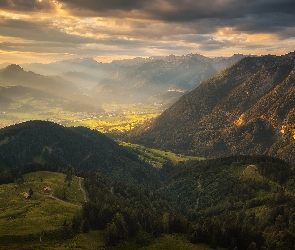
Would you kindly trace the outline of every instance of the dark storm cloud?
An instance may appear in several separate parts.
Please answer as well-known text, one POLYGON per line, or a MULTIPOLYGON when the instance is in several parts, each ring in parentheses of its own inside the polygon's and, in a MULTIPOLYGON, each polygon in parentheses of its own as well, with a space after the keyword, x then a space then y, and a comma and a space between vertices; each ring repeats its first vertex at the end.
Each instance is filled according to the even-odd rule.
POLYGON ((151 56, 157 54, 168 54, 176 52, 180 54, 190 53, 197 50, 201 53, 212 52, 211 54, 238 52, 242 49, 248 52, 257 49, 261 53, 266 49, 274 51, 280 49, 282 53, 286 50, 292 50, 295 33, 295 0, 151 0, 147 1, 141 0, 0 0, 0 10, 4 10, 0 15, 0 51, 8 52, 12 51, 44 53, 64 53, 79 55, 122 55, 151 56))
POLYGON ((82 0, 84 1, 78 0, 59 0, 59 2, 66 3, 68 8, 69 7, 73 9, 77 9, 84 10, 82 9, 90 10, 98 12, 112 11, 115 10, 125 11, 129 11, 133 9, 142 9, 145 5, 144 1, 140 0, 107 0, 109 1, 101 0, 82 0))
POLYGON ((214 0, 210 1, 206 0, 152 0, 148 1, 132 0, 82 0, 58 0, 65 6, 76 15, 90 15, 90 11, 93 15, 109 17, 134 18, 156 20, 164 22, 186 23, 195 22, 198 26, 196 32, 203 34, 214 32, 217 28, 228 26, 234 27, 238 31, 250 31, 270 32, 277 33, 290 26, 294 26, 295 20, 295 0, 214 0))
POLYGON ((144 14, 149 17, 164 21, 186 21, 204 18, 217 18, 240 17, 249 14, 274 13, 294 13, 295 8, 295 4, 294 0, 212 0, 211 1, 205 0, 154 0, 147 1, 139 0, 82 0, 59 0, 59 2, 67 4, 65 5, 72 10, 80 10, 82 14, 84 9, 85 10, 96 12, 99 16, 104 14, 111 15, 112 13, 117 14, 116 10, 126 14, 124 16, 132 16, 133 14, 129 12, 133 10, 144 14))
POLYGON ((55 6, 51 0, 44 0, 40 1, 36 0, 1 0, 0 3, 0 9, 12 10, 23 11, 49 11, 55 8, 55 6))
MULTIPOLYGON (((285 14, 278 13, 275 13, 271 14, 249 15, 242 19, 238 19, 234 20, 235 22, 231 24, 234 25, 235 29, 239 31, 243 31, 249 33, 267 32, 272 33, 276 33, 280 36, 285 37, 290 37, 291 34, 287 35, 283 35, 285 34, 285 29, 295 27, 295 16, 294 14, 290 14, 284 13, 285 14)), ((295 34, 293 34, 293 38, 294 36, 295 34)))

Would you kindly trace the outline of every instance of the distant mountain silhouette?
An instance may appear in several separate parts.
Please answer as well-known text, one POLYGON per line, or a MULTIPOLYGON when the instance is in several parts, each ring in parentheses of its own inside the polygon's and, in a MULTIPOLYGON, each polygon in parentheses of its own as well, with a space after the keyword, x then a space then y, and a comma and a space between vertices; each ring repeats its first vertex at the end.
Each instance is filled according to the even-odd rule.
POLYGON ((210 58, 197 54, 191 54, 183 56, 178 56, 172 55, 165 57, 152 57, 147 59, 137 58, 129 61, 125 60, 122 62, 113 62, 118 66, 102 80, 97 84, 96 91, 96 95, 104 94, 111 100, 119 100, 123 102, 154 102, 171 103, 176 100, 186 92, 192 90, 204 80, 214 75, 219 71, 227 67, 233 63, 244 57, 244 55, 238 55, 228 58, 223 57, 215 58, 210 58))
POLYGON ((32 71, 39 74, 60 76, 75 85, 79 90, 89 94, 92 98, 107 102, 112 101, 124 103, 137 102, 152 103, 154 102, 167 104, 171 104, 186 92, 195 88, 201 81, 210 77, 244 57, 245 56, 240 54, 229 57, 222 57, 210 58, 197 54, 191 54, 183 56, 178 56, 172 55, 164 57, 139 58, 120 60, 116 60, 111 63, 100 63, 92 58, 73 59, 45 64, 38 63, 26 64, 20 65, 26 70, 32 71))
POLYGON ((195 154, 208 157, 214 157, 238 154, 267 154, 279 157, 290 162, 294 162, 295 114, 295 52, 282 56, 273 56, 251 57, 245 58, 211 78, 205 81, 197 88, 183 97, 154 121, 132 131, 129 139, 134 142, 138 142, 151 146, 195 154))
POLYGON ((90 97, 86 98, 79 90, 76 86, 65 80, 60 77, 50 77, 41 75, 31 72, 24 71, 23 68, 16 64, 12 64, 0 70, 0 96, 4 96, 7 98, 6 103, 12 100, 15 102, 19 101, 23 104, 30 104, 31 108, 41 108, 34 101, 39 100, 45 102, 48 107, 54 107, 59 106, 72 111, 87 111, 91 112, 98 111, 103 111, 101 108, 97 107, 98 102, 94 102, 90 97))
POLYGON ((70 90, 71 88, 70 84, 66 82, 62 82, 61 83, 62 79, 54 79, 37 74, 33 72, 28 72, 23 70, 23 68, 18 65, 14 64, 12 64, 1 70, 0 71, 1 86, 8 86, 15 85, 27 87, 31 87, 37 89, 51 92, 57 90, 58 92, 60 91, 65 92, 70 90))

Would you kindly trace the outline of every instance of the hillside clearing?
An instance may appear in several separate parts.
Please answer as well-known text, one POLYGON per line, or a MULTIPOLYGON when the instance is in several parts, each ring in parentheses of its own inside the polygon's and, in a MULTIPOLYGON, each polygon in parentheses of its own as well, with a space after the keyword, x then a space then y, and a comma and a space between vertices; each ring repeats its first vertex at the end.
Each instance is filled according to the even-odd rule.
POLYGON ((64 181, 65 175, 60 173, 46 172, 36 172, 24 175, 24 183, 20 185, 14 184, 16 183, 1 185, 0 188, 0 233, 1 237, 8 235, 26 235, 27 233, 34 234, 43 231, 55 230, 61 227, 65 221, 70 222, 80 208, 83 201, 83 194, 79 187, 79 181, 77 177, 74 177, 69 188, 64 181), (45 194, 43 189, 48 186, 52 187, 53 194, 60 199, 62 195, 66 195, 66 203, 52 199, 48 194, 45 194), (25 192, 29 192, 30 188, 33 192, 32 197, 27 199, 23 196, 25 192))

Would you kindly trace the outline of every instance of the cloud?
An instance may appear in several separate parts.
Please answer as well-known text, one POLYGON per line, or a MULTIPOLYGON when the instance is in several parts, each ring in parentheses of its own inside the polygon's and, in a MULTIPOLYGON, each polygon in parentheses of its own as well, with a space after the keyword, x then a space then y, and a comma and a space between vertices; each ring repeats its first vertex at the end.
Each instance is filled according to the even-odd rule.
POLYGON ((18 51, 22 53, 64 53, 83 57, 87 55, 93 56, 108 55, 150 56, 172 54, 200 53, 206 55, 238 53, 250 53, 263 54, 268 50, 281 52, 294 49, 295 23, 295 0, 210 0, 153 0, 148 1, 138 0, 0 0, 0 53, 12 51, 18 51))
POLYGON ((96 42, 96 40, 91 38, 83 37, 77 35, 69 34, 65 32, 61 29, 55 26, 51 22, 47 21, 40 20, 28 21, 16 19, 9 19, 0 17, 0 27, 1 25, 0 34, 2 36, 6 36, 10 37, 21 38, 34 41, 46 41, 64 43, 78 44, 81 43, 89 43, 96 42))
POLYGON ((228 26, 233 27, 236 31, 249 32, 265 32, 290 34, 287 32, 281 32, 285 29, 295 24, 295 4, 294 0, 257 0, 253 1, 245 0, 212 0, 209 5, 208 0, 181 0, 152 0, 148 1, 128 0, 82 0, 58 0, 71 13, 78 16, 96 16, 126 19, 131 20, 137 20, 154 22, 171 23, 185 26, 194 24, 196 33, 205 34, 216 32, 219 28, 228 26))
POLYGON ((61 3, 65 4, 65 6, 76 13, 78 9, 82 15, 84 10, 91 11, 97 15, 102 16, 106 15, 108 16, 115 15, 119 12, 126 17, 133 17, 133 15, 137 16, 137 13, 141 13, 143 17, 165 21, 187 21, 205 18, 236 18, 251 14, 272 13, 294 13, 295 8, 295 4, 293 0, 257 0, 253 1, 245 0, 211 0, 209 4, 207 0, 181 0, 152 0, 148 1, 128 0, 82 0, 57 0, 61 3))
POLYGON ((56 7, 54 1, 50 0, 1 0, 0 5, 0 7, 1 9, 18 11, 47 11, 47 12, 55 9, 56 7))
MULTIPOLYGON (((292 34, 285 33, 285 29, 286 30, 290 28, 295 27, 295 14, 288 14, 274 13, 272 14, 249 15, 242 19, 238 19, 231 21, 231 25, 236 28, 234 29, 237 31, 252 33, 269 33, 276 34, 279 36, 292 37, 292 34)), ((293 36, 294 38, 294 33, 293 36)))

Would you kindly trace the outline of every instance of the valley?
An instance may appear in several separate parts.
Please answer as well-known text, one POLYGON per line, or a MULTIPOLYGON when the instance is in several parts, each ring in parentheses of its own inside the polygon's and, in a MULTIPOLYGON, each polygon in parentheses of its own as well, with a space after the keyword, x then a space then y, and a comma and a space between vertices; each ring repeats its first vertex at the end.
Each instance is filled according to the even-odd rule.
POLYGON ((255 1, 211 0, 153 0, 149 1, 129 0, 0 0, 0 250, 281 250, 295 250, 295 0, 259 0, 255 1))
POLYGON ((68 127, 77 126, 82 126, 97 130, 103 133, 109 133, 114 134, 128 131, 150 119, 157 117, 163 110, 160 104, 150 104, 150 105, 138 103, 132 104, 103 104, 102 107, 104 111, 96 112, 75 112, 66 110, 62 107, 51 107, 40 101, 29 102, 28 100, 22 100, 18 102, 11 103, 9 107, 0 110, 0 128, 32 120, 45 120, 54 122, 68 127), (31 110, 25 106, 29 103, 35 107, 31 110))
POLYGON ((135 127, 145 122, 158 116, 163 110, 162 105, 160 104, 151 104, 149 105, 140 103, 128 104, 109 103, 107 104, 102 104, 102 108, 106 111, 102 113, 94 115, 92 113, 91 116, 86 118, 78 119, 70 120, 72 121, 61 122, 61 124, 68 126, 82 126, 94 129, 100 132, 114 135, 119 134, 123 132, 129 131, 135 127))
POLYGON ((295 223, 294 202, 295 198, 294 145, 294 52, 281 56, 246 57, 240 54, 226 59, 218 58, 212 59, 197 55, 175 56, 130 60, 108 64, 99 64, 93 59, 67 61, 45 65, 23 65, 42 69, 44 74, 49 70, 57 75, 44 76, 28 71, 17 65, 10 65, 0 70, 0 249, 38 248, 45 249, 204 249, 237 249, 241 250, 294 249, 295 223), (71 68, 82 71, 57 72, 60 68, 67 71, 71 68))

